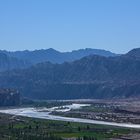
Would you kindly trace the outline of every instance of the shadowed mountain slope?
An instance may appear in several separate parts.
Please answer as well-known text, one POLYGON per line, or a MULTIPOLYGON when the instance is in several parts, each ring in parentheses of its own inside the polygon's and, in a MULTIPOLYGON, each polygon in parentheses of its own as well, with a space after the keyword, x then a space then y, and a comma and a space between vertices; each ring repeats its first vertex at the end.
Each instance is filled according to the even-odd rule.
POLYGON ((30 63, 26 61, 17 59, 18 58, 12 57, 11 57, 3 53, 0 53, 0 72, 5 71, 9 71, 15 69, 19 69, 26 68, 30 66, 30 63))
POLYGON ((125 55, 114 57, 108 57, 93 55, 85 57, 79 60, 73 62, 69 62, 61 64, 53 64, 49 62, 41 63, 24 70, 17 70, 11 71, 7 77, 7 73, 1 73, 0 78, 0 87, 10 87, 17 88, 22 91, 23 95, 30 98, 41 99, 65 99, 88 98, 110 98, 135 97, 140 95, 140 62, 139 55, 140 57, 139 49, 134 49, 125 55))

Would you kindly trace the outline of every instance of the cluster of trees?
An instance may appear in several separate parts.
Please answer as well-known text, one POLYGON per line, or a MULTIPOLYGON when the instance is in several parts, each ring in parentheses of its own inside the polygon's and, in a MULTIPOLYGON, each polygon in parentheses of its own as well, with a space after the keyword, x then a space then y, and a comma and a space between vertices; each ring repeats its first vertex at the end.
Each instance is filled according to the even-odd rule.
POLYGON ((88 136, 85 136, 81 138, 77 138, 77 140, 98 140, 96 138, 91 136, 92 137, 88 136))
POLYGON ((30 125, 27 126, 29 127, 19 128, 15 128, 11 122, 8 127, 8 128, 7 132, 6 132, 2 134, 1 132, 0 137, 4 140, 62 140, 62 138, 55 136, 52 134, 48 132, 46 132, 40 129, 38 125, 37 124, 34 128, 30 125))
MULTIPOLYGON (((6 137, 3 135, 0 136, 5 140, 7 140, 7 139, 4 138, 8 137, 8 140, 60 140, 64 140, 60 137, 55 136, 51 133, 48 133, 42 130, 41 129, 37 124, 33 127, 30 125, 27 126, 23 128, 14 128, 13 123, 10 123, 8 127, 8 132, 6 137)), ((75 140, 98 140, 95 137, 91 136, 82 136, 84 137, 80 137, 75 140)), ((81 131, 80 127, 78 127, 78 131, 81 131)), ((87 129, 89 129, 89 126, 87 126, 87 129)))

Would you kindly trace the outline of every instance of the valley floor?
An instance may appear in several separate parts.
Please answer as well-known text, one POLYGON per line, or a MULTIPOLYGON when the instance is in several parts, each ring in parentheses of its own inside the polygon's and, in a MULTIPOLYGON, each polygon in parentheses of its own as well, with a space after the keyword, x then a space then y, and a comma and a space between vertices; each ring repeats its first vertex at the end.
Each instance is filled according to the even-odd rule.
MULTIPOLYGON (((18 116, 13 115, 3 114, 1 112, 0 117, 0 140, 140 140, 140 129, 121 128, 121 127, 110 126, 90 124, 78 123, 71 122, 55 121, 42 119, 38 119, 18 116)), ((66 112, 52 112, 52 114, 73 117, 88 118, 92 119, 109 121, 120 122, 132 123, 139 124, 140 120, 139 109, 139 104, 140 104, 138 100, 130 99, 128 100, 119 100, 115 101, 99 100, 77 100, 64 102, 50 103, 46 105, 45 104, 47 103, 41 103, 41 102, 33 104, 32 106, 49 107, 67 104, 76 103, 87 103, 92 105, 90 106, 86 106, 79 109, 78 110, 74 109, 71 110, 66 112)))
POLYGON ((95 120, 112 122, 136 124, 140 124, 140 104, 139 99, 125 99, 121 100, 81 100, 73 101, 71 102, 80 103, 92 104, 90 106, 86 106, 81 108, 77 110, 71 110, 67 112, 54 112, 51 114, 58 115, 69 117, 73 117, 89 119, 95 120))
POLYGON ((139 132, 139 130, 121 128, 105 126, 97 125, 84 124, 56 121, 52 121, 39 119, 35 119, 17 116, 10 115, 0 114, 0 140, 52 140, 71 139, 78 140, 81 138, 87 140, 102 140, 106 139, 108 140, 113 137, 117 138, 121 138, 125 133, 125 135, 135 133, 136 136, 139 132))

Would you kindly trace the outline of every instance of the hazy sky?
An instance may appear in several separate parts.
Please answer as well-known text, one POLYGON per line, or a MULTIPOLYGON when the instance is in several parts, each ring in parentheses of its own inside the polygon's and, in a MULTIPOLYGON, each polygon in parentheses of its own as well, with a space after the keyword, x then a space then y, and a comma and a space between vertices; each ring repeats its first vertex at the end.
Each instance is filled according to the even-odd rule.
POLYGON ((13 50, 21 50, 30 49, 28 50, 53 48, 62 51, 68 51, 77 49, 82 48, 91 48, 104 49, 112 51, 118 53, 123 53, 133 48, 140 47, 140 0, 0 0, 0 49, 13 50))

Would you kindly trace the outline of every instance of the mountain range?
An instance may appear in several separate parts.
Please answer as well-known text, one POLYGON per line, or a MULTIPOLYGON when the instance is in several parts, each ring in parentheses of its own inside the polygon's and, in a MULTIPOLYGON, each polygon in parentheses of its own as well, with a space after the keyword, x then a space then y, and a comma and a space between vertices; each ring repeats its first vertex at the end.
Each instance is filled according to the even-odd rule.
POLYGON ((46 62, 48 61, 52 63, 58 63, 60 64, 64 62, 69 62, 80 59, 81 58, 90 55, 97 55, 109 57, 110 56, 114 56, 118 55, 113 53, 112 52, 103 50, 95 49, 89 49, 91 48, 77 50, 70 52, 60 52, 55 50, 51 48, 49 49, 43 50, 27 51, 29 50, 21 51, 17 51, 13 52, 2 50, 0 50, 0 72, 5 71, 7 71, 15 69, 22 69, 27 68, 33 65, 40 63, 46 62))
MULTIPOLYGON (((19 89, 22 93, 24 97, 35 99, 63 99, 96 98, 96 99, 103 98, 122 98, 135 97, 139 97, 140 93, 140 48, 132 50, 126 54, 120 55, 100 55, 90 54, 86 56, 81 58, 81 59, 70 62, 59 63, 45 62, 38 63, 31 66, 25 69, 17 69, 6 72, 0 73, 0 87, 6 87, 10 88, 10 87, 19 89)), ((10 57, 17 57, 11 55, 10 57)))
POLYGON ((86 49, 75 50, 71 52, 60 52, 51 48, 50 49, 46 49, 30 51, 27 50, 23 51, 19 51, 11 52, 3 50, 0 51, 0 53, 3 53, 10 57, 13 57, 18 59, 21 60, 27 61, 31 63, 31 64, 35 64, 44 62, 48 61, 52 63, 62 63, 67 61, 68 62, 76 60, 89 55, 97 55, 109 57, 110 56, 114 56, 118 55, 109 51, 97 49, 86 48, 86 49))

